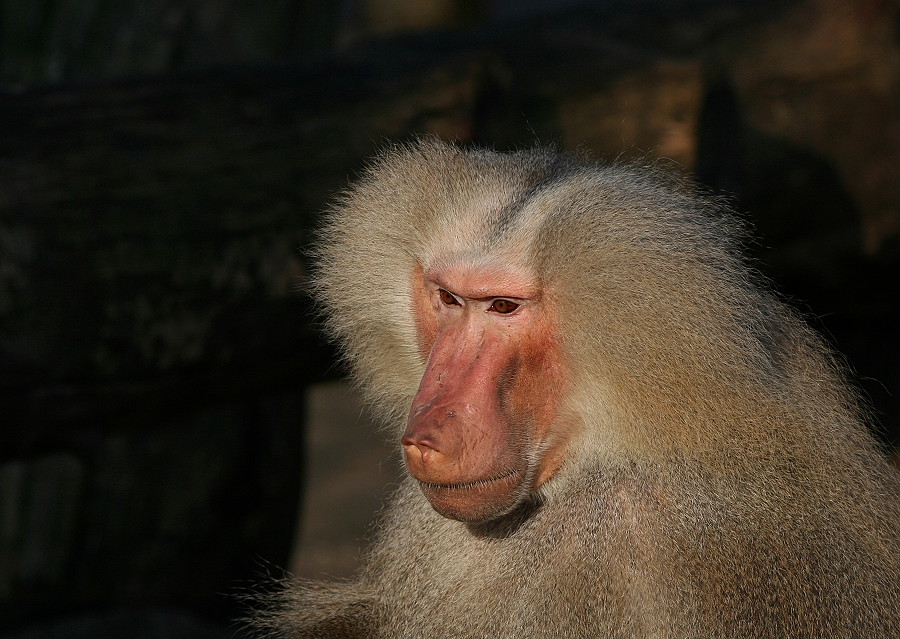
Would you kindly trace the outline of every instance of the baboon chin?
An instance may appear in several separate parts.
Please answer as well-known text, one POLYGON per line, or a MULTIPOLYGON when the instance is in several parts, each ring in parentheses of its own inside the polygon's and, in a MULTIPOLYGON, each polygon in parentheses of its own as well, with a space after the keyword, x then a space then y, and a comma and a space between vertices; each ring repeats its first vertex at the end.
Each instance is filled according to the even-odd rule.
POLYGON ((746 264, 739 247, 742 227, 726 210, 649 169, 599 165, 544 149, 503 154, 426 140, 385 150, 330 209, 318 254, 315 288, 331 332, 402 453, 409 475, 393 497, 360 574, 351 582, 290 584, 268 604, 257 625, 275 637, 900 637, 900 533, 897 480, 868 430, 864 408, 826 344, 746 264))

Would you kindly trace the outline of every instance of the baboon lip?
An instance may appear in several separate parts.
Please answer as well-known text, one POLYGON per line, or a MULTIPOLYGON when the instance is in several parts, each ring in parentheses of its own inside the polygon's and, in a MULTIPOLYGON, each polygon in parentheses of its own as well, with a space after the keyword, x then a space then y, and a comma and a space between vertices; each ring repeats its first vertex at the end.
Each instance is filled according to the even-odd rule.
POLYGON ((476 489, 501 482, 520 475, 519 470, 512 470, 495 477, 477 480, 468 482, 450 483, 439 483, 420 480, 419 481, 423 488, 434 490, 467 490, 476 489))
POLYGON ((512 470, 493 477, 472 481, 449 483, 439 483, 419 480, 420 488, 436 512, 447 518, 472 524, 483 523, 494 519, 507 513, 522 500, 524 476, 520 470, 512 470))

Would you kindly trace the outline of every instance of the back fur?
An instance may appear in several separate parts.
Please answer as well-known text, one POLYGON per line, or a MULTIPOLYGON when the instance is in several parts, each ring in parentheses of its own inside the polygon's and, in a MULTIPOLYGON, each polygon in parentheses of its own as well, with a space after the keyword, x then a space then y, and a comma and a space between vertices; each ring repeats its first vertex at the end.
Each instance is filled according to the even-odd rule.
POLYGON ((316 289, 334 338, 340 342, 364 391, 398 440, 424 368, 412 318, 410 292, 414 270, 449 252, 517 262, 536 276, 557 310, 575 390, 565 401, 565 411, 581 424, 562 468, 521 510, 492 526, 472 527, 437 515, 411 480, 396 493, 359 581, 339 587, 316 585, 290 588, 280 611, 262 623, 284 636, 573 637, 774 637, 900 637, 900 518, 896 480, 865 426, 863 409, 827 346, 748 268, 737 246, 741 228, 725 210, 669 184, 649 169, 602 166, 541 149, 508 154, 463 149, 430 140, 387 149, 330 211, 320 250, 316 289))

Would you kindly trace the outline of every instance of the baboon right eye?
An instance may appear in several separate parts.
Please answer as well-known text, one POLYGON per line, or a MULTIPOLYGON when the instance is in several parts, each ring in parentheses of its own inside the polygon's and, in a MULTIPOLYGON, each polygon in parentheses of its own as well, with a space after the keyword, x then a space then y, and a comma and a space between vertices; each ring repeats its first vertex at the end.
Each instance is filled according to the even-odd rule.
POLYGON ((460 305, 460 304, 456 297, 448 291, 443 289, 438 289, 440 299, 442 303, 448 306, 456 305, 460 305))

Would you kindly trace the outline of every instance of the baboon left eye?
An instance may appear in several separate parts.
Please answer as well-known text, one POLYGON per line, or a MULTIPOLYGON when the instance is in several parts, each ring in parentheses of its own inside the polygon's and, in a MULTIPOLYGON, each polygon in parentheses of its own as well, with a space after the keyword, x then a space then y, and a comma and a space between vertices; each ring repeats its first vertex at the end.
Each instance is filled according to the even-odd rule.
POLYGON ((516 310, 520 305, 509 300, 502 299, 498 299, 493 301, 492 305, 490 306, 489 310, 500 314, 509 314, 516 310))
POLYGON ((448 306, 456 306, 460 305, 459 302, 454 295, 447 291, 443 289, 438 289, 439 297, 442 303, 448 306))

